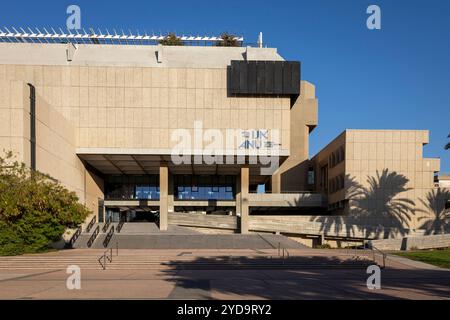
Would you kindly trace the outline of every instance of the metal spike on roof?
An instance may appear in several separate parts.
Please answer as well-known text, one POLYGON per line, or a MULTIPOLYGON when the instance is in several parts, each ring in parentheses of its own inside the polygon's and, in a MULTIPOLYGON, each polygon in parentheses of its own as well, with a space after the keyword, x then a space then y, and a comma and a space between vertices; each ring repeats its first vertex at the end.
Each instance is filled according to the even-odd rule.
MULTIPOLYGON (((75 30, 68 30, 65 33, 60 27, 57 32, 53 27, 50 32, 44 27, 42 32, 38 27, 33 28, 27 27, 28 32, 21 27, 17 29, 11 26, 12 32, 6 26, 0 29, 0 42, 57 43, 67 43, 67 42, 79 44, 108 44, 119 45, 123 44, 132 45, 154 45, 167 36, 162 34, 155 35, 153 31, 151 36, 147 32, 134 34, 129 30, 127 34, 122 29, 120 34, 113 28, 113 35, 105 28, 106 32, 102 32, 99 28, 97 33, 91 27, 89 34, 85 29, 75 30)), ((187 45, 194 45, 200 43, 205 45, 212 44, 222 41, 221 36, 210 36, 188 35, 183 34, 180 38, 187 45)), ((236 37, 236 40, 242 44, 245 39, 242 37, 236 37)))

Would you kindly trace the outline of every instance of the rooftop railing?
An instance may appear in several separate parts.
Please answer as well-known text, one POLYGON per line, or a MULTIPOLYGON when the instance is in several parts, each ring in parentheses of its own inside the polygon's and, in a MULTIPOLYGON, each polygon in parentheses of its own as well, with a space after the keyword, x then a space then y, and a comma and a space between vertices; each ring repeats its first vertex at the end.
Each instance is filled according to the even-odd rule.
MULTIPOLYGON (((48 30, 45 28, 18 28, 12 27, 10 28, 4 27, 0 29, 0 42, 23 43, 63 43, 86 44, 100 44, 123 45, 157 45, 168 36, 163 34, 155 35, 152 31, 151 35, 146 32, 141 33, 137 31, 133 34, 129 29, 127 33, 121 29, 118 33, 114 28, 111 32, 107 29, 103 30, 90 28, 88 32, 84 29, 76 30, 69 30, 65 31, 60 28, 56 31, 53 27, 48 30)), ((193 46, 215 46, 224 41, 220 36, 176 35, 184 45, 193 46)), ((236 36, 234 39, 239 47, 250 45, 250 43, 244 43, 244 38, 241 36, 236 36)))

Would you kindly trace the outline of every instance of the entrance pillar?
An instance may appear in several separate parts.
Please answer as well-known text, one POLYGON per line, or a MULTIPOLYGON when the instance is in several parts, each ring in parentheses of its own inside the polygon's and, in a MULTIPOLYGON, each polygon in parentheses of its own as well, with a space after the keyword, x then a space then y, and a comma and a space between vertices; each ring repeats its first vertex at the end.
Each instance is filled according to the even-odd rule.
POLYGON ((174 176, 169 171, 168 174, 168 214, 172 213, 173 215, 174 211, 174 176))
POLYGON ((104 200, 100 198, 98 198, 98 211, 97 222, 105 222, 105 211, 104 200))
POLYGON ((169 197, 168 193, 169 189, 169 173, 167 163, 160 163, 160 173, 159 177, 160 181, 160 198, 159 203, 160 201, 159 210, 159 228, 164 231, 167 230, 168 222, 169 197))
POLYGON ((241 187, 240 174, 239 174, 236 179, 236 184, 235 188, 236 192, 235 200, 236 206, 236 216, 240 217, 241 215, 241 187))
POLYGON ((240 223, 240 231, 243 235, 249 232, 249 221, 248 223, 249 215, 249 167, 242 167, 240 175, 240 196, 239 194, 240 202, 240 212, 241 216, 240 223))

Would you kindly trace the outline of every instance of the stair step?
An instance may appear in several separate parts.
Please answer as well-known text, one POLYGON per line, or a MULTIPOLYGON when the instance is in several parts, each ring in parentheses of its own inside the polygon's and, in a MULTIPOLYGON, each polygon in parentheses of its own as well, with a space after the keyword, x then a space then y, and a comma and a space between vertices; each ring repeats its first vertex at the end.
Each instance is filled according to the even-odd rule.
MULTIPOLYGON (((172 234, 154 230, 149 227, 156 228, 154 224, 143 225, 130 223, 125 225, 120 233, 115 233, 109 242, 109 247, 115 248, 117 241, 121 249, 220 249, 276 249, 280 243, 282 247, 289 249, 305 249, 306 247, 295 241, 281 235, 268 235, 250 234, 246 235, 238 234, 222 235, 200 234, 172 234), (145 228, 150 228, 146 233, 145 228)), ((74 244, 74 248, 87 248, 87 243, 91 234, 82 234, 74 244)), ((100 232, 90 249, 104 249, 103 242, 106 235, 100 232)))

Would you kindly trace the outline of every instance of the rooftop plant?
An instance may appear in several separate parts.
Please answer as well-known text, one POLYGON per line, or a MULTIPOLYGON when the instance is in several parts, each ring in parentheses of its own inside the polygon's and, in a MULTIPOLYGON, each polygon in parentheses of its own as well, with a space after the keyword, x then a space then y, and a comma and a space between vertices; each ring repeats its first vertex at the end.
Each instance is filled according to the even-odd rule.
POLYGON ((164 39, 160 40, 159 43, 166 46, 183 46, 184 44, 180 37, 179 37, 174 33, 169 33, 164 39))
POLYGON ((237 39, 236 35, 231 34, 226 32, 223 32, 220 37, 223 40, 217 42, 216 46, 231 47, 239 47, 240 45, 239 41, 237 39))

